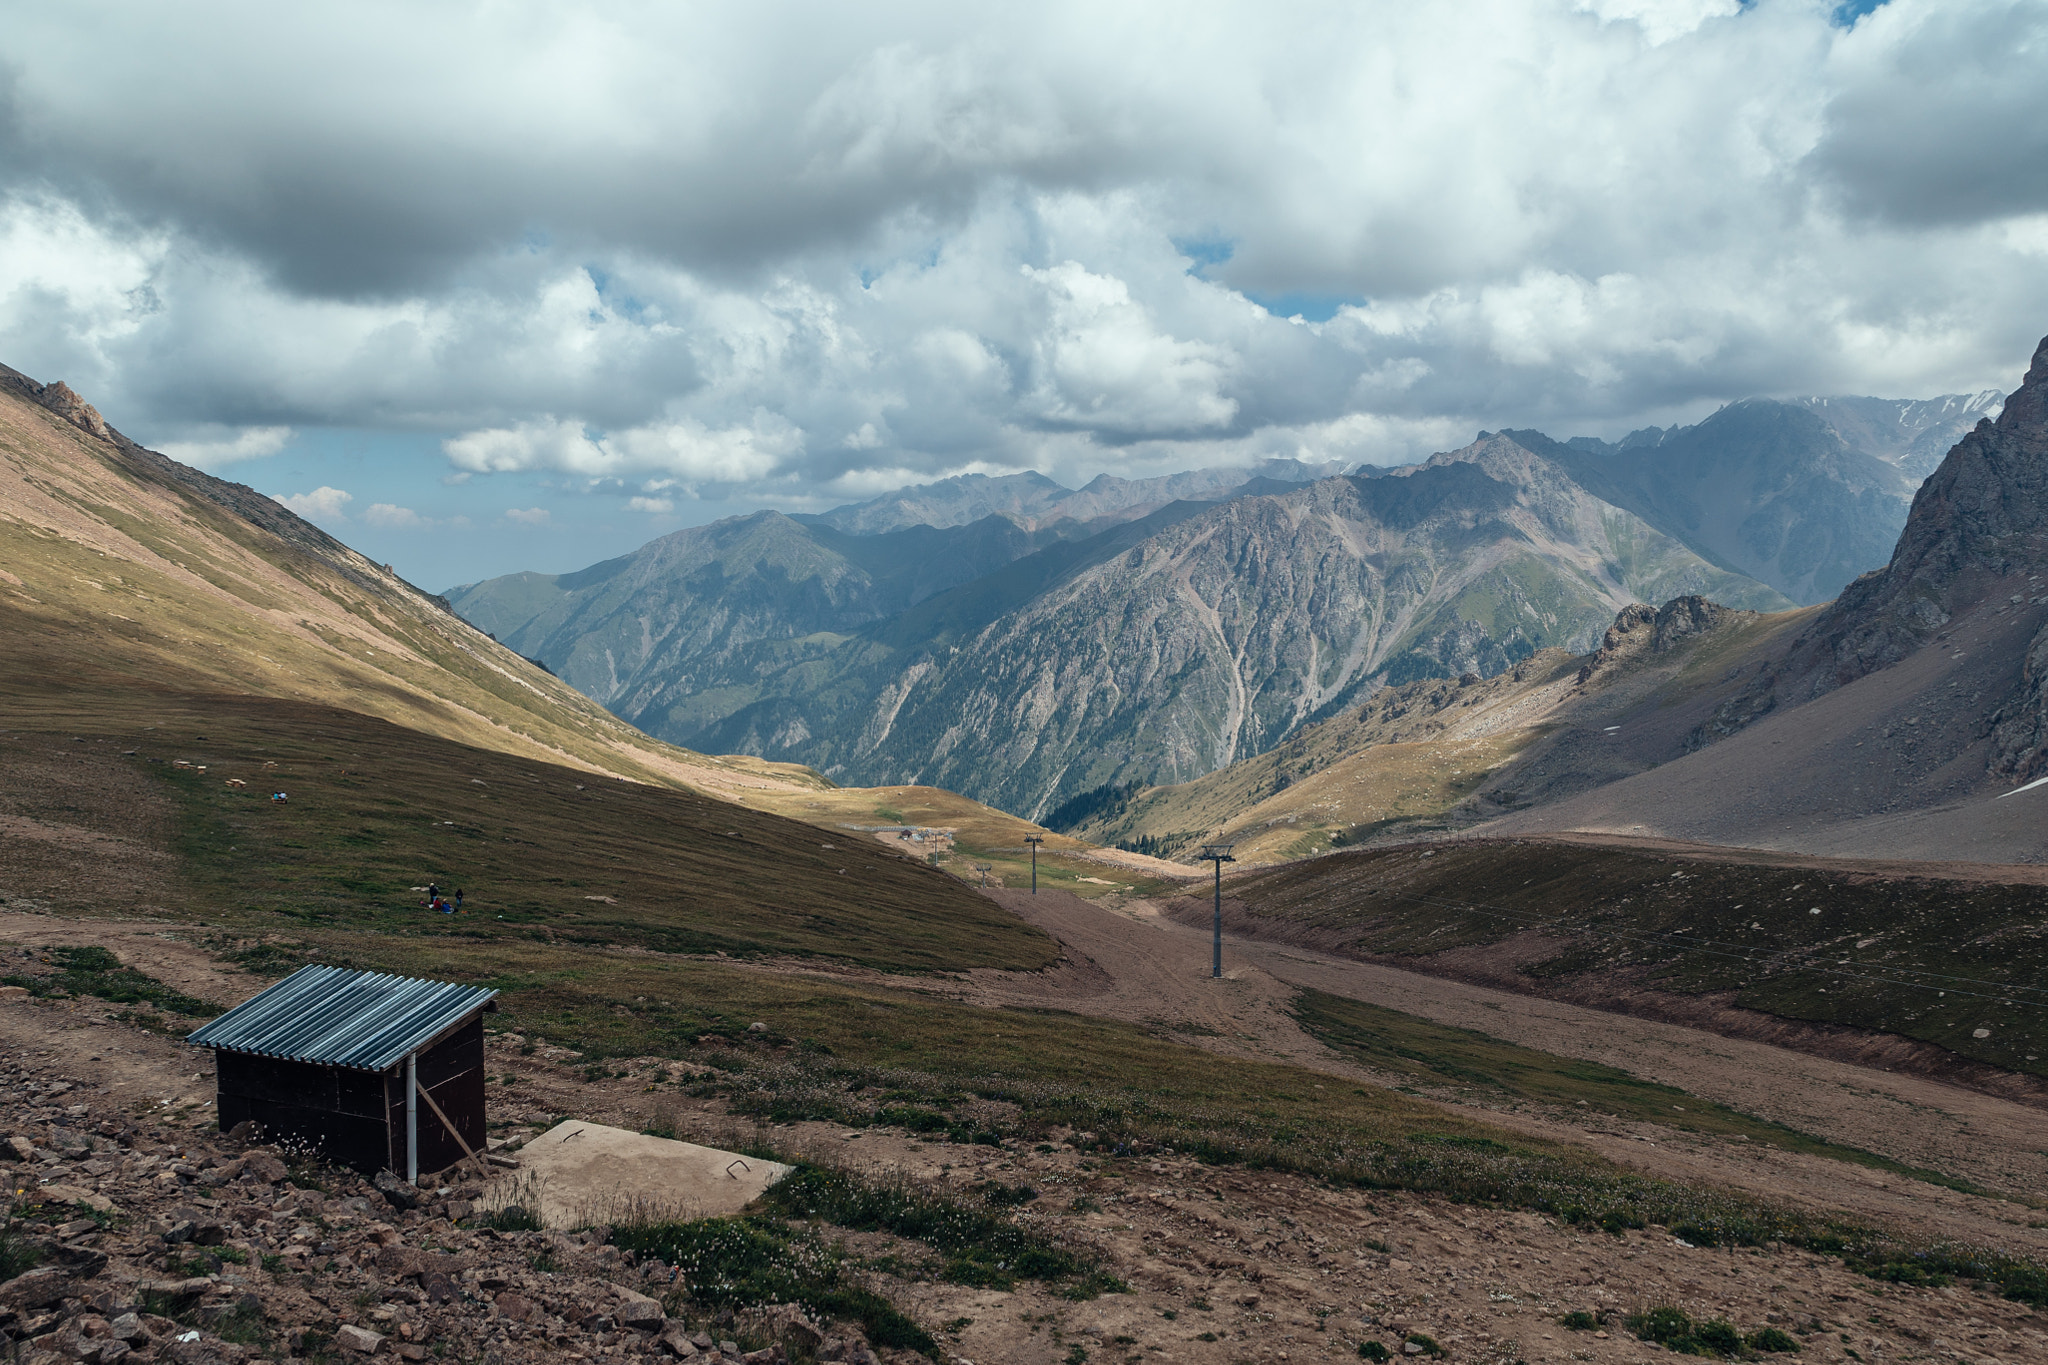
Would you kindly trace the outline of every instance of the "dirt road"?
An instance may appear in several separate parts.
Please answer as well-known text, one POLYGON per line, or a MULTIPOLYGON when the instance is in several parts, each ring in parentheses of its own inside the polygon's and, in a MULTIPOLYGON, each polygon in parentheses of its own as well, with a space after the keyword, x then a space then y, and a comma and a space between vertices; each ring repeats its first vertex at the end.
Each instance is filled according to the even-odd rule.
MULTIPOLYGON (((1988 1189, 2034 1196, 2048 1184, 2040 1111, 1911 1075, 1878 1072, 1761 1044, 1254 941, 1226 939, 1223 981, 1209 978, 1209 937, 1164 918, 1149 902, 1092 902, 1064 893, 990 890, 989 895, 1067 944, 1069 961, 1048 974, 977 971, 944 993, 988 1005, 1053 1006, 1164 1029, 1188 1043, 1229 1055, 1293 1062, 1345 1077, 1412 1083, 1362 1070, 1299 1028, 1288 1007, 1297 987, 1313 987, 1558 1055, 1596 1061, 1831 1141, 1969 1180, 1988 1189)), ((1430 1097, 1485 1112, 1488 1121, 1587 1146, 1618 1162, 1653 1173, 1739 1185, 1766 1195, 1853 1212, 1894 1226, 1937 1227, 1948 1236, 2048 1253, 2048 1219, 2023 1204, 1973 1196, 1871 1168, 1605 1118, 1593 1127, 1564 1111, 1445 1086, 1430 1097)))

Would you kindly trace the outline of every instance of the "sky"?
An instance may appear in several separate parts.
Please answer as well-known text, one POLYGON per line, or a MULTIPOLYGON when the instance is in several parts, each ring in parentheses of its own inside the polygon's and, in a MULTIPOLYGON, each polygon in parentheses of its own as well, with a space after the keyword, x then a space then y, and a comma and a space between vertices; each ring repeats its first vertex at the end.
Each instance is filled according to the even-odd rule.
POLYGON ((1918 397, 2014 386, 2048 316, 2048 0, 1345 0, 1341 3, 741 4, 119 4, 0 4, 0 363, 77 388, 131 438, 272 495, 426 587, 583 566, 680 527, 762 507, 814 511, 951 474, 1038 469, 1073 487, 1102 471, 1134 476, 1277 457, 1401 464, 1505 426, 1612 437, 1762 393, 1918 397))

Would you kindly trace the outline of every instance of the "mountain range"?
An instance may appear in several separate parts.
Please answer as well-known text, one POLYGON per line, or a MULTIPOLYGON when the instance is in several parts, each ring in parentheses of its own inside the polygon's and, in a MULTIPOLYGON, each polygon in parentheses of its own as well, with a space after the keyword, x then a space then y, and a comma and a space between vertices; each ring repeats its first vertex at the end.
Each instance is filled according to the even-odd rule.
POLYGON ((1763 848, 1852 857, 2015 862, 2048 861, 2048 831, 2035 804, 2047 799, 2048 673, 2048 340, 2041 343, 2021 388, 1961 438, 1920 488, 1887 560, 1825 604, 1767 614, 1692 597, 1623 609, 1590 654, 1546 651, 1491 679, 1423 680, 1379 692, 1364 705, 1297 731, 1272 750, 1185 784, 1093 792, 1048 815, 1047 823, 1087 838, 1170 855, 1196 840, 1236 840, 1241 860, 1271 862, 1431 832, 1580 835, 1763 848))
POLYGON ((1908 404, 1871 399, 1735 403, 1693 427, 1642 430, 1616 443, 1499 431, 1413 467, 1343 473, 1293 460, 1135 481, 1105 477, 1071 491, 1040 475, 961 476, 811 517, 764 512, 673 533, 623 557, 568 575, 515 574, 449 590, 456 611, 643 729, 685 747, 807 764, 839 782, 936 784, 1035 818, 1098 787, 1182 783, 1269 749, 1299 728, 1383 688, 1422 678, 1494 677, 1543 649, 1590 650, 1622 607, 1694 593, 1757 612, 1824 600, 1888 554, 1913 494, 1900 462, 1932 434, 1955 433, 1990 407, 1982 395, 1908 404), (1867 445, 1855 445, 1827 415, 1839 408, 1867 445))

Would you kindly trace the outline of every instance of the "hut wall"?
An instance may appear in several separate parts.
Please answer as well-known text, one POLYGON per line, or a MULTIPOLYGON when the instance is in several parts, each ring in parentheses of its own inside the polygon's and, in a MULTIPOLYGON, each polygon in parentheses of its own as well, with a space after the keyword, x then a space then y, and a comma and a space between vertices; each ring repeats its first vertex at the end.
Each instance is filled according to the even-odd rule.
MULTIPOLYGON (((482 1018, 479 1014, 417 1056, 417 1082, 452 1122, 473 1151, 485 1151, 485 1080, 482 1018)), ((443 1170, 463 1160, 464 1152, 424 1101, 417 1107, 418 1171, 423 1175, 443 1170)), ((391 1140, 391 1170, 404 1173, 406 1161, 405 1068, 400 1062, 387 1085, 386 1102, 391 1140)))
MULTIPOLYGON (((223 1131, 246 1119, 255 1119, 272 1139, 315 1145, 330 1159, 369 1175, 386 1168, 403 1175, 406 1168, 406 1070, 403 1061, 381 1074, 317 1064, 283 1061, 222 1049, 217 1052, 218 1114, 223 1131)), ((478 1014, 418 1056, 416 1077, 475 1152, 485 1150, 485 1081, 482 1019, 478 1014)), ((463 1159, 463 1151, 424 1102, 417 1111, 418 1171, 423 1175, 446 1169, 463 1159)))
POLYGON ((324 1065, 284 1061, 224 1050, 217 1052, 218 1114, 223 1131, 253 1118, 271 1139, 316 1146, 330 1159, 370 1174, 383 1167, 388 1144, 381 1078, 366 1073, 324 1065))

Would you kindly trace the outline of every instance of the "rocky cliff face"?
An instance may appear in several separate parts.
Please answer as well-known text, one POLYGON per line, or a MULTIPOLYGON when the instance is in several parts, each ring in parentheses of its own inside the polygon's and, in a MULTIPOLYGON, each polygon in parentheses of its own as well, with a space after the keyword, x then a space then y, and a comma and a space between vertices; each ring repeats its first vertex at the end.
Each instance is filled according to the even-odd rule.
POLYGON ((1915 496, 1909 518, 1887 565, 1854 581, 1815 625, 1810 641, 1827 652, 1836 686, 1896 662, 1921 645, 1958 612, 1979 604, 1992 589, 1986 580, 2029 581, 2048 560, 2048 339, 2043 339, 2020 389, 2009 398, 1996 422, 1983 420, 1951 450, 1915 496))
MULTIPOLYGON (((1985 419, 1959 441, 1920 489, 1888 564, 1858 578, 1772 663, 1701 728, 1701 743, 1724 738, 1783 706, 1799 704, 1898 664, 1947 637, 1964 618, 2020 620, 2048 605, 2048 338, 2037 350, 2021 387, 2007 399, 1996 421, 1985 419)), ((2048 771, 2048 625, 2041 625, 2003 678, 1968 697, 1977 720, 1957 728, 1943 751, 1958 753, 1988 738, 1983 764, 1995 776, 2027 779, 2048 771)))

